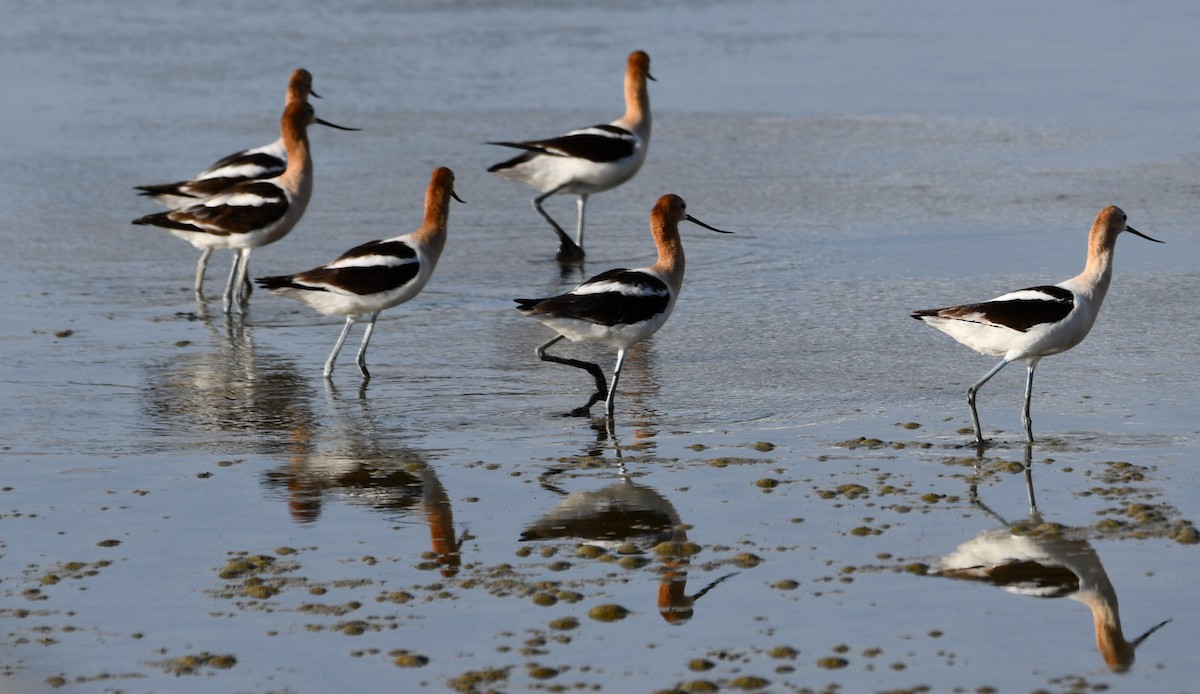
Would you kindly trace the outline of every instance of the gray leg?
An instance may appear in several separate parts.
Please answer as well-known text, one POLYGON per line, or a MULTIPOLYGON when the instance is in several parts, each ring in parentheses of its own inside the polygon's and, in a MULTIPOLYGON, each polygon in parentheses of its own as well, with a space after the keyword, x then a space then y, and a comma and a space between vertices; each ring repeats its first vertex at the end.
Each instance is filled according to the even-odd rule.
POLYGON ((379 312, 375 312, 370 317, 364 332, 364 336, 357 355, 357 363, 365 380, 369 380, 370 376, 365 363, 365 355, 369 341, 373 331, 379 312))
POLYGON ((560 191, 561 186, 532 199, 536 211, 550 224, 561 244, 556 258, 561 261, 580 260, 584 255, 582 250, 564 231, 561 227, 541 206, 546 199, 560 191))
POLYGON ((223 313, 230 314, 234 298, 234 284, 238 276, 238 270, 241 259, 241 251, 235 250, 230 272, 222 299, 223 313))
POLYGON ((1032 388, 1034 371, 1039 360, 1038 358, 1028 359, 1027 374, 1027 379, 1024 403, 1022 413, 1022 422, 1024 426, 1029 444, 1034 442, 1032 434, 1032 425, 1030 412, 1032 388))
POLYGON ((236 302, 239 312, 243 313, 248 306, 249 294, 246 289, 249 285, 250 281, 248 277, 248 263, 252 248, 240 249, 238 253, 240 260, 238 271, 239 275, 236 287, 236 302))
POLYGON ((626 353, 624 349, 619 349, 613 374, 612 380, 606 400, 606 413, 607 417, 612 418, 614 411, 614 399, 624 359, 626 353))
POLYGON ((976 394, 980 387, 993 377, 997 373, 1009 362, 1006 360, 1002 360, 994 367, 982 378, 973 385, 968 388, 966 392, 976 436, 976 443, 981 445, 984 441, 982 435, 980 423, 976 407, 976 394))
POLYGON ((584 232, 585 210, 588 198, 588 194, 579 194, 577 201, 577 226, 576 243, 581 252, 584 244, 584 232))
POLYGON ((354 316, 347 316, 344 326, 331 354, 324 365, 323 375, 327 380, 331 377, 335 361, 346 339, 351 327, 355 321, 354 316))
POLYGON ((194 292, 197 298, 202 298, 202 288, 208 262, 212 252, 212 248, 204 248, 198 261, 194 283, 194 292))
POLYGON ((591 406, 597 402, 608 397, 609 393, 603 372, 597 364, 547 354, 545 350, 565 338, 561 334, 537 348, 535 352, 539 359, 584 369, 591 373, 596 383, 597 391, 592 394, 588 402, 583 406, 571 411, 569 416, 587 416, 591 406))

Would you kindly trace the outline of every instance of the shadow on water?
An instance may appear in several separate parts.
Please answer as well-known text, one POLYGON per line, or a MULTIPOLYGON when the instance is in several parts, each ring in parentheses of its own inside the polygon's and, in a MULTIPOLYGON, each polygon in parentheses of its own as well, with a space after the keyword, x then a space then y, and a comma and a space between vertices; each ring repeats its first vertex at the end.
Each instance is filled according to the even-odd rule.
POLYGON ((1161 622, 1133 640, 1126 639, 1121 625, 1117 594, 1095 550, 1085 536, 1087 528, 1071 528, 1045 520, 1036 503, 1031 464, 1032 446, 1024 446, 1024 472, 1029 509, 1028 517, 1011 523, 995 512, 979 498, 976 484, 970 486, 971 505, 999 523, 1001 527, 985 530, 933 564, 927 575, 990 585, 1016 595, 1037 598, 1069 598, 1087 606, 1092 613, 1096 644, 1106 664, 1114 672, 1126 672, 1133 665, 1136 648, 1152 634, 1172 620, 1161 622))

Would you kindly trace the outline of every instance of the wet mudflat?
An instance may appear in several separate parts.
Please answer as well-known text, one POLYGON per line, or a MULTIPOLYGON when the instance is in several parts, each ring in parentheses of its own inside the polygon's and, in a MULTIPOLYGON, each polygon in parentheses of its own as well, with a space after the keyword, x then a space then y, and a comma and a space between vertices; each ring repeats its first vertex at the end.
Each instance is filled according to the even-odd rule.
MULTIPOLYGON (((1152 17, 1115 3, 971 16, 934 2, 908 14, 864 4, 827 7, 767 2, 590 9, 563 4, 280 6, 20 5, 0 44, 7 58, 31 67, 3 75, 10 163, 0 178, 4 333, 0 343, 0 665, 5 691, 627 691, 1193 691, 1197 504, 1200 356, 1193 318, 1199 292, 1200 147, 1184 65, 1195 64, 1194 12, 1183 2, 1152 17), (346 351, 330 384, 319 373, 340 323, 259 291, 245 319, 226 320, 215 300, 229 256, 214 255, 207 303, 191 298, 193 248, 128 221, 154 209, 130 189, 197 171, 223 153, 273 139, 287 73, 300 65, 314 72, 318 114, 363 132, 315 131, 316 193, 303 222, 288 239, 254 253, 252 275, 312 268, 360 242, 414 230, 430 170, 451 166, 466 204, 452 207, 447 252, 422 296, 381 316, 369 355, 374 377, 364 388, 346 351), (649 207, 663 192, 682 194, 694 215, 737 235, 685 233, 688 279, 670 324, 630 353, 613 421, 559 416, 587 398, 587 374, 537 361, 531 351, 550 334, 512 309, 512 298, 558 291, 605 268, 650 262, 649 207), (982 389, 978 406, 993 447, 975 451, 962 390, 993 363, 908 318, 907 312, 1067 278, 1082 268, 1088 224, 1109 203, 1166 246, 1121 238, 1112 290, 1088 340, 1040 365, 1032 410, 1038 444, 1027 450, 1018 421, 1024 370, 1012 365, 982 389), (630 184, 591 199, 587 265, 563 270, 553 261, 554 239, 527 204, 532 192, 483 172, 506 153, 480 144, 617 118, 622 59, 634 47, 653 56, 655 126, 648 164, 630 184), (1130 33, 1142 50, 1112 55, 1091 36, 1130 33), (998 556, 1003 587, 971 579, 998 556), (236 73, 223 52, 258 68, 236 73)), ((569 353, 611 366, 611 353, 578 346, 569 353)), ((547 209, 570 221, 574 205, 556 198, 547 209)))

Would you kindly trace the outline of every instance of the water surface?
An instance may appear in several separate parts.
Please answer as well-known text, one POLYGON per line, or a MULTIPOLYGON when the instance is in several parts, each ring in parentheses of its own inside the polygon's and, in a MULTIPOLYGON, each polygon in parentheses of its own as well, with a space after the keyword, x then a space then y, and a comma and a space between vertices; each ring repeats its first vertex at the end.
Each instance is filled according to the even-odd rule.
MULTIPOLYGON (((5 331, 0 339, 3 530, 0 542, 0 667, 4 690, 316 692, 431 689, 772 690, 1194 691, 1194 589, 1200 350, 1196 336, 1199 142, 1194 127, 1197 10, 1189 4, 1023 3, 988 9, 936 1, 913 5, 763 1, 691 3, 309 3, 14 3, 0 33, 6 108, 0 110, 9 163, 0 179, 5 331), (214 255, 206 305, 191 298, 193 248, 128 221, 155 209, 130 188, 192 174, 229 151, 274 140, 287 74, 300 65, 314 72, 320 116, 363 132, 313 131, 317 191, 302 224, 284 241, 254 253, 251 271, 262 276, 313 267, 358 243, 413 230, 431 169, 450 165, 467 204, 452 207, 448 247, 426 292, 381 317, 368 356, 374 378, 363 388, 347 351, 330 385, 320 372, 340 324, 281 298, 256 292, 246 319, 224 320, 214 299, 229 257, 214 255), (670 324, 630 353, 613 423, 559 416, 587 398, 588 376, 532 357, 548 331, 513 311, 511 298, 564 290, 590 272, 650 262, 649 209, 667 191, 684 196, 693 215, 736 236, 684 228, 688 280, 670 324), (962 391, 992 365, 906 313, 1067 278, 1082 268, 1087 227, 1105 204, 1120 204, 1134 226, 1167 244, 1121 238, 1113 286, 1093 333, 1074 351, 1043 361, 1035 387, 1035 448, 1024 448, 1018 414, 1025 373, 1013 365, 980 392, 980 414, 996 445, 977 456, 962 391), (532 191, 484 172, 506 154, 484 141, 547 135, 620 116, 620 70, 634 47, 652 55, 654 134, 647 166, 630 184, 591 199, 587 267, 560 271, 551 234, 528 206, 532 191), (945 558, 979 547, 1026 547, 1024 569, 1059 599, 949 577, 945 558), (1076 567, 1086 578, 1031 571, 1032 558, 1076 567), (1170 618, 1129 657, 1120 646, 1170 618)), ((610 352, 575 346, 569 353, 611 366, 610 352)), ((574 204, 561 198, 547 208, 570 221, 574 204)))

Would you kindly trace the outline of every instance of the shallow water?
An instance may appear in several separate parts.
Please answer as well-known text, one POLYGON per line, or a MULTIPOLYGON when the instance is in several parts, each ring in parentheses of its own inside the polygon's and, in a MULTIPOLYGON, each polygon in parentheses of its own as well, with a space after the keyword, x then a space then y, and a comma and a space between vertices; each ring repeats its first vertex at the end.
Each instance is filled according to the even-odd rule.
MULTIPOLYGON (((864 3, 516 3, 208 3, 193 6, 15 3, 0 33, 0 88, 11 97, 0 113, 9 165, 0 177, 5 332, 0 337, 0 528, 0 688, 13 691, 348 691, 590 688, 603 691, 806 690, 1195 691, 1195 575, 1200 352, 1192 318, 1199 296, 1196 93, 1183 66, 1197 64, 1197 10, 1189 4, 1023 3, 989 11, 930 1, 904 8, 864 3), (314 72, 319 116, 363 132, 314 131, 318 192, 295 233, 252 256, 256 276, 294 271, 327 261, 354 244, 415 229, 430 170, 450 165, 466 204, 452 207, 449 245, 430 285, 417 300, 382 314, 368 357, 374 378, 363 388, 347 351, 330 386, 319 374, 340 323, 259 291, 245 320, 225 320, 215 300, 229 256, 214 254, 206 306, 192 300, 193 248, 128 221, 153 210, 130 186, 187 176, 228 151, 273 140, 287 72, 300 65, 314 72), (583 275, 553 263, 553 237, 528 206, 531 191, 483 171, 506 154, 483 141, 544 134, 620 116, 620 68, 632 47, 652 55, 654 132, 648 164, 631 183, 591 199, 586 273, 649 262, 648 212, 659 194, 678 192, 698 219, 738 233, 728 238, 685 226, 686 289, 667 328, 630 353, 614 423, 558 416, 586 399, 589 377, 532 357, 548 331, 512 310, 511 298, 568 288, 583 275), (1018 420, 1024 369, 1009 367, 980 392, 980 414, 996 445, 976 457, 962 391, 993 364, 907 317, 910 309, 989 297, 1011 288, 1068 278, 1082 267, 1086 231, 1097 211, 1111 202, 1165 246, 1122 237, 1114 283, 1094 331, 1080 347, 1041 363, 1032 408, 1038 445, 1026 452, 1018 420), (1087 595, 1119 596, 1120 631, 1128 641, 1172 618, 1115 667, 1104 662, 1085 600, 1040 598, 934 575, 940 561, 971 541, 1030 545, 1088 569, 1087 595), (614 604, 629 612, 611 623, 589 615, 614 604)), ((611 353, 574 346, 570 353, 611 365, 611 353)), ((574 204, 562 198, 547 208, 570 221, 574 204)))

